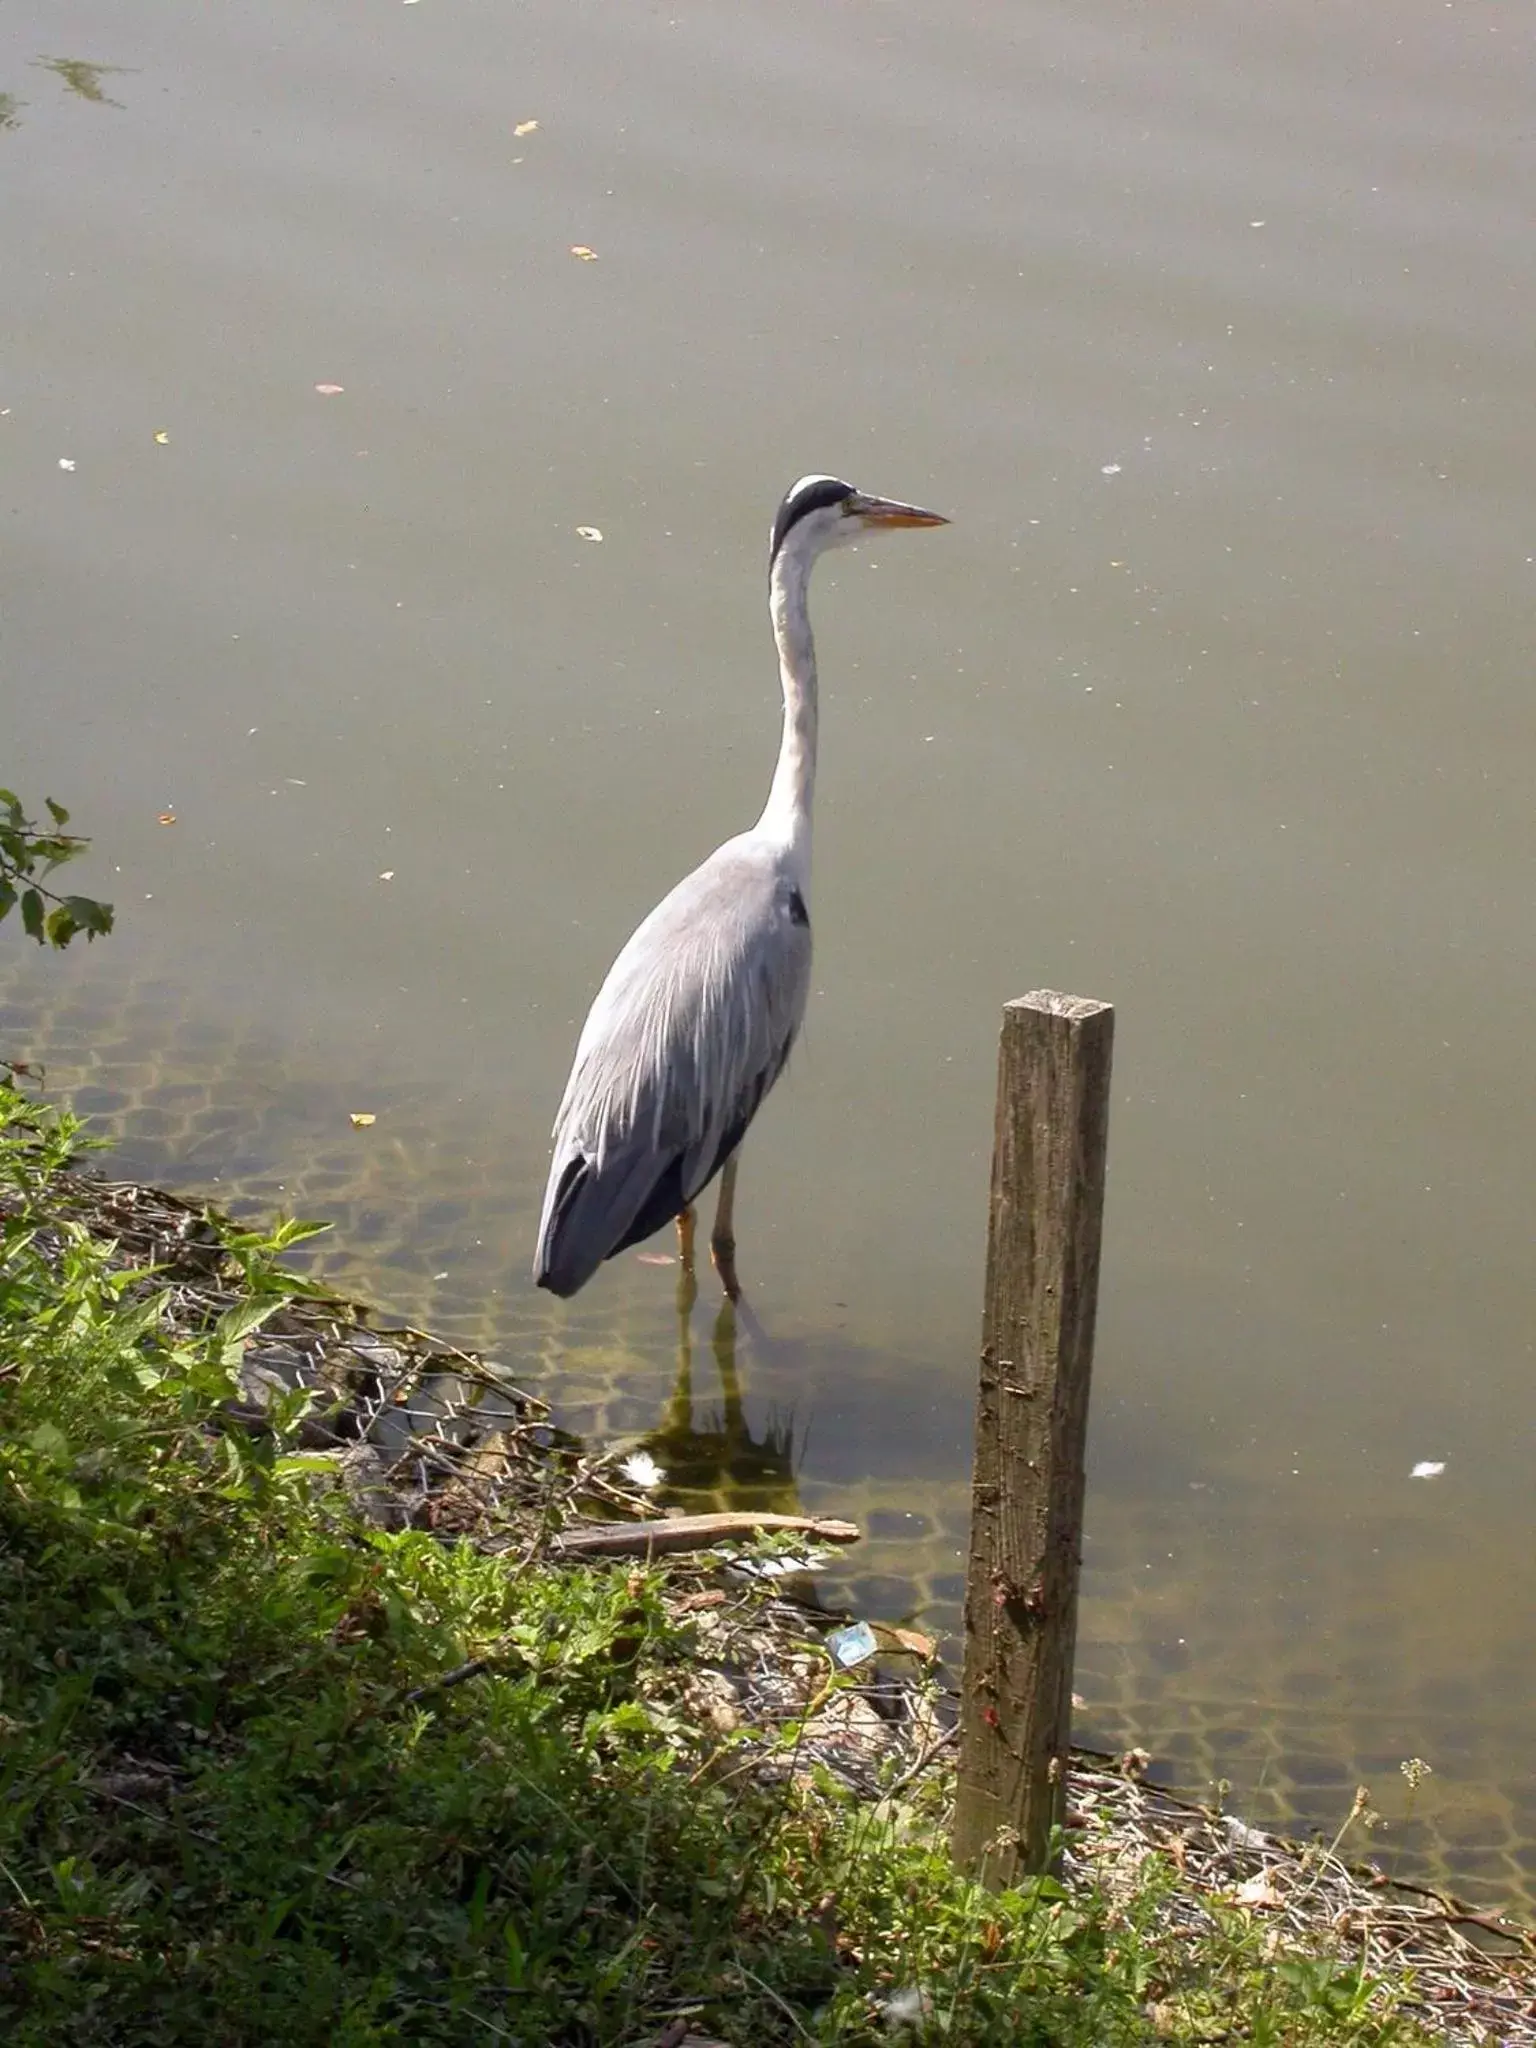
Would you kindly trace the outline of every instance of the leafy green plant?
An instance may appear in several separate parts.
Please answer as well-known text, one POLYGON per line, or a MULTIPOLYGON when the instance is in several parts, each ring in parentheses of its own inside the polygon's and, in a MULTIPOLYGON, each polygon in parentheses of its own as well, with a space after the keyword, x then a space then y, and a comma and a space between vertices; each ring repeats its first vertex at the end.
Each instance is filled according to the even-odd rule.
POLYGON ((243 1229, 224 1220, 218 1225, 223 1251, 237 1271, 240 1283, 254 1301, 274 1295, 287 1297, 297 1293, 324 1294, 326 1290, 279 1265, 276 1261, 299 1245, 327 1232, 331 1226, 327 1222, 294 1218, 277 1218, 268 1229, 243 1229))
POLYGON ((62 949, 81 931, 90 939, 110 932, 113 924, 113 906, 82 895, 58 895, 41 879, 84 852, 90 841, 66 831, 70 813, 52 798, 45 799, 52 827, 44 830, 28 817, 15 793, 0 787, 0 921, 19 905, 23 928, 36 942, 62 949))

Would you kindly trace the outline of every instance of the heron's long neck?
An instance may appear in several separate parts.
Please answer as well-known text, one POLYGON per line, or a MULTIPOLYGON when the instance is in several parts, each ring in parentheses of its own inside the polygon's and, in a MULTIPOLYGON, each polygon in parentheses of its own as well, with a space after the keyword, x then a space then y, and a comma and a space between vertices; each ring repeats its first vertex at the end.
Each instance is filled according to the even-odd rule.
POLYGON ((781 549, 770 576, 770 613, 779 656, 784 705, 782 738, 774 778, 758 827, 784 839, 808 874, 811 848, 811 817, 817 749, 817 679, 814 644, 809 621, 807 591, 811 562, 791 547, 781 549))

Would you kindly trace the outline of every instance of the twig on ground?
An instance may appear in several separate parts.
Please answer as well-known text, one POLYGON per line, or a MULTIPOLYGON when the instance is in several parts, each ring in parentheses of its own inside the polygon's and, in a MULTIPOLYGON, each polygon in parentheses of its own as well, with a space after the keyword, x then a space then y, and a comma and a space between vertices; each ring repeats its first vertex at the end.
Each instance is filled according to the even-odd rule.
POLYGON ((567 1530, 553 1540, 552 1549, 556 1556, 660 1555, 707 1548, 722 1541, 748 1539, 767 1532, 799 1532, 815 1540, 846 1545, 861 1540, 857 1525, 841 1520, 772 1513, 737 1512, 682 1516, 634 1523, 593 1525, 567 1530))

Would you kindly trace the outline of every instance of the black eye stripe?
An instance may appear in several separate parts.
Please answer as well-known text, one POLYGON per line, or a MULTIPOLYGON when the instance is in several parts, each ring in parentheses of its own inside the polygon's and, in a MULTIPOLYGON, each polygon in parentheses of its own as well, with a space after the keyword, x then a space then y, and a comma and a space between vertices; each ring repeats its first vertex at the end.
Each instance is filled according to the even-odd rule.
POLYGON ((815 477, 802 480, 790 489, 781 503, 774 521, 770 550, 770 562, 777 553, 790 529, 802 518, 815 511, 840 504, 853 495, 853 487, 838 479, 829 477, 815 477))

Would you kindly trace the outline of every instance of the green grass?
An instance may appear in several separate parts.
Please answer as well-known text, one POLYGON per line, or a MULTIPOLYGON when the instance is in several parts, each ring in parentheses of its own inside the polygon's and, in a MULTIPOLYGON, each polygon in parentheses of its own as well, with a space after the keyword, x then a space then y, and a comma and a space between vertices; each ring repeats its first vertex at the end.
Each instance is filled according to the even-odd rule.
POLYGON ((197 2042, 223 2048, 370 2048, 386 2043, 651 2044, 679 2017, 742 2048, 896 2041, 1110 2048, 1158 2039, 1403 2048, 1420 2040, 1388 1995, 1337 1961, 1267 1958, 1262 1927, 1236 1908, 1206 1912, 1193 1935, 1169 1932, 1161 1908, 1178 1875, 1152 1856, 1129 1902, 1072 1894, 1050 1879, 995 1897, 958 1878, 945 1856, 941 1786, 871 1807, 813 1769, 768 1787, 752 1771, 712 1767, 679 1697, 692 1646, 649 1571, 515 1567, 420 1533, 368 1528, 283 1440, 221 1426, 242 1336, 281 1295, 276 1253, 245 1236, 239 1256, 250 1301, 193 1342, 169 1335, 153 1275, 119 1273, 81 1226, 59 1223, 49 1187, 76 1142, 73 1125, 6 1092, 0 1102, 0 1963, 0 2036, 16 2048, 197 2042), (411 1694, 496 1645, 495 1674, 411 1694))

